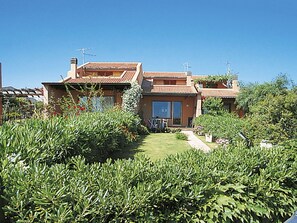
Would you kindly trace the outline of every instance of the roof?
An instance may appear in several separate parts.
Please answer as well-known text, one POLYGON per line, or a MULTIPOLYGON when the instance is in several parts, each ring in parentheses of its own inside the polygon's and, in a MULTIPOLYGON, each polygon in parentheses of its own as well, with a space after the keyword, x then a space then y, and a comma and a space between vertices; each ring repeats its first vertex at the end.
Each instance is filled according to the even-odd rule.
POLYGON ((220 89, 202 88, 198 90, 202 93, 200 94, 205 97, 212 97, 229 98, 236 98, 238 91, 236 91, 232 89, 220 89))
POLYGON ((133 78, 135 74, 135 71, 126 71, 119 77, 108 76, 104 77, 86 77, 73 79, 69 79, 64 82, 65 83, 104 83, 102 84, 107 83, 131 83, 133 78))
POLYGON ((205 78, 211 75, 193 75, 192 78, 193 80, 197 80, 205 78))
POLYGON ((89 62, 87 63, 82 65, 78 67, 78 69, 83 68, 90 70, 136 70, 139 63, 135 62, 89 62))
POLYGON ((186 72, 144 72, 144 77, 147 78, 186 78, 186 72))
POLYGON ((143 80, 142 86, 144 95, 196 95, 197 93, 196 89, 192 86, 182 85, 152 85, 152 82, 147 80, 143 80))

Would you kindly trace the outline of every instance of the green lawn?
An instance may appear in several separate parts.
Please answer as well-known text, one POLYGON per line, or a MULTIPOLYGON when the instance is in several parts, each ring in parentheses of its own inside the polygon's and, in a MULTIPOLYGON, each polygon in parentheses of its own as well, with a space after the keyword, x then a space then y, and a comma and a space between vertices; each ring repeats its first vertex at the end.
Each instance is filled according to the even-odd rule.
POLYGON ((191 149, 187 141, 181 140, 176 139, 175 134, 171 133, 151 133, 150 135, 144 136, 136 143, 135 143, 129 148, 124 151, 118 152, 113 154, 111 157, 115 159, 120 158, 133 158, 133 156, 139 154, 143 154, 147 155, 150 159, 154 161, 158 159, 162 159, 169 155, 183 152, 191 149))

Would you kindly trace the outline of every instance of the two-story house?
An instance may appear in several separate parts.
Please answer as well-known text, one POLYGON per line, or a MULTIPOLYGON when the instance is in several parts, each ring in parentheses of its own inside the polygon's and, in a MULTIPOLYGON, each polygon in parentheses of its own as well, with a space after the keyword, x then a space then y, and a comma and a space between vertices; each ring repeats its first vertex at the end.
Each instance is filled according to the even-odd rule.
MULTIPOLYGON (((139 107, 139 113, 145 123, 149 123, 153 118, 167 119, 168 126, 184 127, 191 126, 192 120, 203 113, 202 108, 203 100, 207 97, 218 97, 222 98, 225 108, 231 112, 237 112, 234 102, 239 89, 237 80, 235 79, 229 84, 222 82, 210 82, 206 81, 205 76, 198 75, 194 75, 190 72, 144 72, 141 63, 129 62, 89 62, 77 67, 77 58, 71 59, 71 68, 66 79, 56 82, 43 82, 44 88, 45 103, 48 104, 51 99, 54 104, 59 98, 70 93, 76 102, 84 101, 86 96, 79 89, 85 86, 94 85, 102 90, 103 94, 103 102, 111 106, 122 104, 122 99, 123 91, 131 86, 131 83, 136 82, 142 87, 143 91, 139 107)), ((99 109, 101 108, 99 98, 93 97, 93 104, 99 109)))

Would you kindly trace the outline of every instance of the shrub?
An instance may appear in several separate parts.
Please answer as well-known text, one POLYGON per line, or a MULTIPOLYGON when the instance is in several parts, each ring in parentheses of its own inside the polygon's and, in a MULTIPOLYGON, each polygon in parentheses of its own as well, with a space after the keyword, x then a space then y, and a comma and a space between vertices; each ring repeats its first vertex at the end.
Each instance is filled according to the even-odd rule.
POLYGON ((188 136, 184 133, 180 132, 176 132, 178 133, 175 133, 176 139, 183 140, 188 140, 188 136))
POLYGON ((264 139, 272 142, 276 144, 283 142, 281 141, 291 140, 297 138, 297 133, 296 129, 297 123, 297 94, 292 91, 288 91, 280 95, 268 95, 261 101, 254 105, 250 108, 251 113, 248 117, 248 125, 245 126, 246 130, 249 134, 249 137, 253 139, 257 143, 264 139))
POLYGON ((208 114, 202 115, 196 118, 195 121, 195 125, 197 125, 199 129, 199 131, 204 133, 205 134, 212 134, 214 137, 227 139, 233 142, 237 141, 239 139, 238 134, 239 132, 243 130, 243 128, 245 121, 244 119, 241 119, 231 113, 223 113, 222 115, 218 115, 214 116, 208 114))
POLYGON ((79 116, 71 116, 67 118, 61 117, 55 117, 43 120, 39 119, 33 119, 27 120, 17 123, 8 123, 3 125, 0 129, 0 137, 1 153, 11 156, 16 156, 20 159, 24 159, 27 162, 35 161, 42 162, 49 164, 64 162, 67 158, 78 155, 84 156, 89 162, 98 161, 102 161, 106 159, 109 153, 115 150, 124 149, 127 144, 137 139, 140 120, 130 113, 115 109, 104 113, 84 113, 79 116))
POLYGON ((192 150, 183 154, 169 157, 154 163, 144 157, 138 157, 134 160, 118 160, 113 163, 109 160, 105 163, 86 164, 84 158, 80 157, 71 158, 66 164, 55 164, 51 166, 34 161, 28 167, 22 161, 3 159, 1 175, 5 186, 4 195, 7 203, 4 208, 6 217, 11 222, 175 222, 282 222, 290 216, 297 207, 297 157, 296 148, 285 149, 280 147, 267 150, 263 150, 259 148, 230 147, 223 150, 216 150, 208 154, 192 150))
POLYGON ((220 115, 224 112, 223 107, 223 102, 221 98, 212 97, 208 97, 203 101, 202 108, 204 112, 205 113, 211 115, 220 115))

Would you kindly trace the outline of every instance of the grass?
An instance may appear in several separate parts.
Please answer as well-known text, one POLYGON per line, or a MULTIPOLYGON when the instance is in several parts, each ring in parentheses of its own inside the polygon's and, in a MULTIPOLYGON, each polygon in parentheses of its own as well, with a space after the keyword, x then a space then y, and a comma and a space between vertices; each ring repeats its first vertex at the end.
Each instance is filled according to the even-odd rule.
POLYGON ((196 134, 194 135, 198 138, 209 147, 212 149, 216 149, 218 146, 218 144, 214 142, 206 142, 205 137, 206 136, 201 136, 196 134))
POLYGON ((190 149, 191 148, 186 140, 177 140, 175 134, 171 133, 151 133, 150 135, 144 136, 136 143, 126 150, 112 154, 112 158, 117 159, 133 158, 136 154, 143 154, 149 157, 153 161, 164 158, 169 155, 174 154, 181 153, 190 149))

